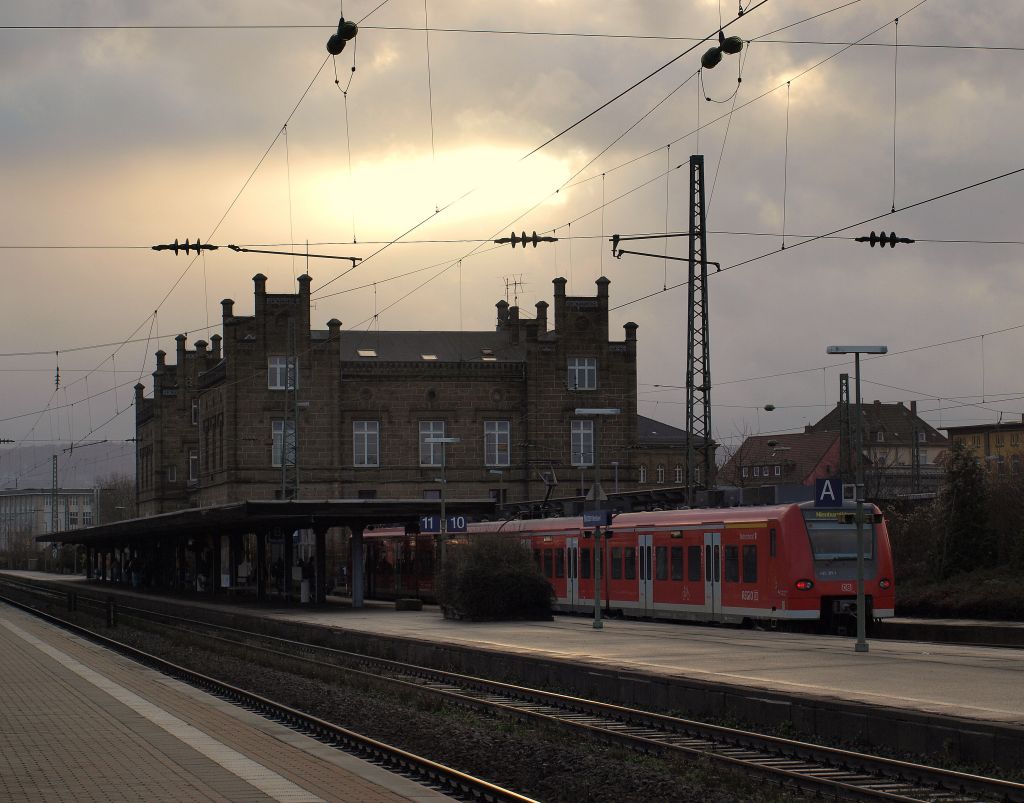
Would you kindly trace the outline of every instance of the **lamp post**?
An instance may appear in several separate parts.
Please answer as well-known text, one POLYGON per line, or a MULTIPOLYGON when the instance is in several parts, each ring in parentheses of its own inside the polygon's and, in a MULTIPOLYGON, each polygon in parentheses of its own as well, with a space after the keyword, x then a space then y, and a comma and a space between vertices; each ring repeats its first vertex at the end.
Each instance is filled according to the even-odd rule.
POLYGON ((504 471, 500 469, 491 469, 487 472, 491 475, 497 475, 499 479, 498 508, 502 507, 504 503, 503 480, 504 471))
POLYGON ((431 436, 424 439, 425 444, 442 444, 442 453, 441 457, 442 477, 433 479, 441 485, 440 502, 441 514, 439 526, 440 558, 442 571, 445 563, 447 526, 446 513, 446 452, 444 445, 462 442, 460 437, 431 436))
MULTIPOLYGON (((600 593, 600 580, 601 564, 599 555, 601 534, 600 525, 595 525, 593 536, 594 547, 593 564, 594 600, 594 614, 593 629, 602 629, 600 593)), ((595 479, 590 495, 593 496, 595 512, 600 510, 601 495, 599 470, 597 421, 593 420, 594 426, 591 455, 595 473, 595 479)), ((621 408, 575 408, 575 415, 588 417, 615 416, 621 413, 621 408)), ((585 459, 583 444, 581 439, 580 461, 582 470, 585 459)))
POLYGON ((866 613, 864 587, 864 543, 863 520, 864 487, 863 464, 863 428, 860 372, 860 354, 887 354, 887 346, 827 346, 827 354, 855 354, 855 391, 857 424, 856 433, 856 521, 857 543, 857 595, 856 599, 857 619, 857 639, 854 652, 868 652, 869 648, 866 639, 866 613))

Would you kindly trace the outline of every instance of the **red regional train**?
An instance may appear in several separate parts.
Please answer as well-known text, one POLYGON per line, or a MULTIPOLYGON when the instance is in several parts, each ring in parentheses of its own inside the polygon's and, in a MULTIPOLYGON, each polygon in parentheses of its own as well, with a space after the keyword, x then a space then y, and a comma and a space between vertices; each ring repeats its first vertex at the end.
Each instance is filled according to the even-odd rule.
MULTIPOLYGON (((602 607, 623 616, 728 623, 816 623, 830 631, 843 630, 852 620, 856 610, 857 536, 853 508, 815 508, 810 502, 762 507, 660 511, 618 514, 600 538, 602 607)), ((454 543, 478 533, 493 532, 520 538, 533 552, 538 567, 554 588, 556 611, 588 613, 593 610, 593 528, 584 527, 582 517, 471 523, 467 535, 452 537, 454 543)), ((431 578, 414 576, 433 564, 415 555, 432 546, 432 539, 422 536, 404 536, 391 531, 368 532, 370 589, 417 593, 432 590, 431 578)), ((866 505, 864 526, 865 596, 869 619, 894 616, 895 596, 891 550, 885 523, 876 506, 866 505)))

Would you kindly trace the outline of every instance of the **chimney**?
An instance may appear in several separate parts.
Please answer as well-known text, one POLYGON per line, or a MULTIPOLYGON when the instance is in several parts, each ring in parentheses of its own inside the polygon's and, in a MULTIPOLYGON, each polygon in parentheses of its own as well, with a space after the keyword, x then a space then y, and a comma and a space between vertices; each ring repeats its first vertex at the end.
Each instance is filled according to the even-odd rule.
POLYGON ((255 301, 254 306, 255 316, 259 319, 264 316, 266 301, 266 285, 267 277, 259 272, 253 277, 255 301))
POLYGON ((211 350, 214 361, 220 361, 221 357, 221 349, 222 337, 217 334, 211 335, 211 350))
POLYGON ((308 274, 304 274, 298 277, 300 309, 299 308, 300 321, 299 327, 302 333, 306 333, 302 336, 307 338, 310 327, 310 291, 312 279, 308 274))
POLYGON ((165 366, 165 362, 166 352, 162 350, 158 350, 155 354, 156 358, 157 369, 158 371, 162 370, 165 366))
POLYGON ((185 362, 186 342, 186 337, 184 334, 180 334, 175 337, 177 348, 176 352, 177 354, 177 365, 183 367, 185 362))
POLYGON ((638 323, 633 322, 628 322, 623 325, 625 332, 625 337, 628 353, 635 358, 636 352, 638 323))
POLYGON ((197 356, 205 356, 208 344, 205 340, 197 340, 195 343, 195 349, 197 356))
POLYGON ((602 276, 596 280, 597 287, 598 315, 597 326, 598 330, 597 334, 600 342, 605 343, 609 340, 608 319, 609 291, 610 280, 606 277, 602 276))
POLYGON ((138 383, 134 386, 135 394, 135 399, 137 408, 143 400, 144 387, 142 383, 138 383))
POLYGON ((917 415, 917 403, 915 399, 910 402, 910 411, 912 415, 917 415))
POLYGON ((545 334, 547 330, 547 317, 548 303, 544 301, 539 301, 536 305, 536 309, 537 331, 538 335, 545 334))
POLYGON ((507 323, 509 316, 509 305, 506 300, 501 300, 496 303, 498 324, 497 327, 500 330, 507 323))
POLYGON ((222 318, 225 323, 233 317, 233 307, 234 301, 231 299, 224 299, 221 301, 222 309, 222 318))
POLYGON ((340 333, 342 322, 336 318, 332 318, 327 323, 330 340, 336 340, 340 337, 340 333))
POLYGON ((554 290, 554 328, 556 332, 565 330, 566 300, 566 288, 567 280, 561 276, 553 280, 554 290))

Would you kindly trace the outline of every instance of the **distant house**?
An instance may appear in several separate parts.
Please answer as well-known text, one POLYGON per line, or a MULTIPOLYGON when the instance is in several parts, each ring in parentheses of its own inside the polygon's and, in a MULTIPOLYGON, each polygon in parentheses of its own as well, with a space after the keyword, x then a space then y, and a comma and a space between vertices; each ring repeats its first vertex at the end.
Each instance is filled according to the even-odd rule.
MULTIPOLYGON (((884 403, 877 400, 863 404, 861 421, 865 462, 866 493, 871 498, 897 498, 920 493, 935 493, 943 473, 940 457, 949 447, 949 439, 917 415, 917 402, 912 400, 907 407, 902 402, 884 403)), ((840 406, 837 402, 836 407, 816 423, 805 428, 809 432, 840 432, 840 406)), ((855 405, 851 405, 851 432, 856 433, 855 405)))
MULTIPOLYGON (((685 465, 688 436, 686 431, 645 416, 637 415, 637 441, 632 453, 632 461, 636 466, 638 485, 642 487, 673 486, 678 487, 686 484, 685 465)), ((695 465, 695 484, 699 486, 706 480, 702 465, 698 461, 695 465)), ((695 439, 694 447, 699 450, 704 446, 704 439, 695 439)))
POLYGON ((749 436, 719 471, 719 484, 746 487, 765 485, 800 485, 813 486, 815 479, 836 476, 839 472, 839 432, 822 431, 774 435, 749 436))
POLYGON ((962 443, 978 460, 983 461, 990 472, 997 474, 1020 474, 1024 460, 1024 421, 1016 422, 1000 422, 996 423, 945 428, 951 444, 962 443))

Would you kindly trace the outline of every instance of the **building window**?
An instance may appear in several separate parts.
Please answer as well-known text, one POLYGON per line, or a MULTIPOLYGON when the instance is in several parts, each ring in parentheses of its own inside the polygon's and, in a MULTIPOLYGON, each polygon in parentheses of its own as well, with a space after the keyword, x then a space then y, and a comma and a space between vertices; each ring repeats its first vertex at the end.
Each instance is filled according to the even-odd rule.
POLYGON ((881 430, 876 433, 876 442, 881 443, 885 442, 884 441, 884 434, 881 430))
POLYGON ((683 469, 682 465, 677 465, 674 470, 675 482, 677 484, 681 484, 684 482, 683 469))
POLYGON ((585 357, 569 357, 568 362, 568 368, 567 385, 569 389, 580 390, 594 390, 597 386, 597 358, 585 357))
POLYGON ((921 450, 919 454, 919 461, 922 466, 928 463, 928 454, 927 450, 921 450))
POLYGON ((353 462, 355 467, 379 467, 379 421, 361 420, 353 422, 353 462))
POLYGON ((762 473, 764 477, 768 477, 770 475, 769 466, 765 465, 762 469, 762 473))
POLYGON ((197 482, 199 477, 199 457, 197 448, 189 448, 188 453, 188 482, 191 484, 197 482))
POLYGON ((441 496, 441 491, 438 489, 427 489, 423 491, 423 499, 426 500, 436 501, 440 500, 441 496))
POLYGON ((278 390, 297 389, 297 357, 271 356, 268 359, 268 389, 278 390))
POLYGON ((484 436, 485 466, 510 466, 510 422, 506 420, 484 421, 484 436))
POLYGON ((926 433, 923 431, 918 431, 917 435, 917 439, 919 443, 926 443, 926 433))
POLYGON ((741 470, 741 476, 744 478, 748 477, 748 467, 744 466, 743 466, 741 470))
POLYGON ((375 489, 359 489, 357 492, 357 498, 366 500, 373 499, 377 499, 377 493, 375 489))
POLYGON ((1004 434, 997 434, 995 439, 996 447, 1000 447, 1004 446, 1004 434))
POLYGON ((981 443, 981 435, 971 435, 971 447, 980 447, 981 443))
POLYGON ((194 397, 191 401, 191 421, 192 425, 198 425, 199 421, 199 399, 194 397))
POLYGON ((781 476, 781 465, 775 465, 774 468, 774 476, 778 477, 781 476))
POLYGON ((1011 433, 1010 438, 1010 442, 1011 446, 1019 446, 1020 441, 1020 437, 1018 433, 1011 433))
POLYGON ((166 478, 168 483, 177 483, 177 465, 169 465, 166 470, 166 478))
POLYGON ((272 422, 272 436, 273 440, 272 451, 272 467, 282 467, 282 456, 286 455, 288 465, 296 465, 296 450, 294 421, 275 418, 272 422), (285 450, 285 441, 287 441, 287 454, 285 450))
POLYGON ((759 477, 760 475, 760 467, 758 466, 754 466, 753 469, 753 476, 755 477, 759 477))
POLYGON ((639 465, 639 483, 644 485, 647 481, 647 469, 646 465, 639 465))
POLYGON ((571 425, 571 464, 575 466, 592 466, 594 461, 594 422, 589 420, 572 420, 571 425))
POLYGON ((430 420, 432 421, 419 421, 420 466, 443 466, 445 462, 445 444, 427 442, 431 439, 441 438, 445 437, 445 421, 430 420))
POLYGON ((93 512, 88 510, 83 512, 83 526, 88 527, 93 525, 93 512))
POLYGON ((660 464, 656 468, 656 482, 659 484, 664 484, 665 480, 665 469, 664 465, 660 464))

